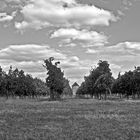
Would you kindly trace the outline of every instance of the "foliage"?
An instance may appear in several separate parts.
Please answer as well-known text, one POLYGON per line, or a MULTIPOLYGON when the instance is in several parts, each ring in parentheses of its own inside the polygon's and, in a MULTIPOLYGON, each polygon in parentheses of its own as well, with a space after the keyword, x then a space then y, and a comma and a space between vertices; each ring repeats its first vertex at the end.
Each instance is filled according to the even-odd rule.
POLYGON ((11 65, 7 75, 0 66, 0 95, 2 96, 6 96, 8 98, 9 96, 16 97, 16 96, 21 97, 27 97, 25 96, 32 97, 36 97, 38 95, 44 94, 48 93, 49 90, 48 89, 44 82, 36 78, 33 78, 31 75, 27 74, 25 75, 24 71, 22 70, 19 71, 17 68, 14 70, 13 71, 12 67, 11 65), (37 84, 40 82, 40 85, 37 84))
POLYGON ((36 88, 36 92, 38 96, 44 96, 49 95, 49 89, 46 84, 46 83, 41 80, 42 79, 35 78, 34 80, 34 84, 36 88))
POLYGON ((69 81, 68 80, 64 78, 64 87, 62 95, 67 95, 65 96, 69 95, 67 96, 72 96, 73 92, 72 94, 72 90, 69 84, 69 81))
MULTIPOLYGON (((13 69, 11 65, 8 72, 9 73, 4 72, 0 66, 0 96, 10 97, 33 97, 44 96, 49 95, 51 99, 55 100, 59 98, 64 95, 72 95, 72 92, 71 88, 69 84, 69 80, 64 77, 64 74, 58 66, 59 62, 54 62, 54 58, 50 57, 49 59, 44 60, 44 66, 47 70, 47 74, 46 83, 41 80, 37 78, 33 78, 30 74, 25 74, 23 70, 15 69, 13 69)), ((89 75, 84 77, 84 81, 78 89, 76 94, 80 96, 90 95, 92 97, 94 96, 95 98, 102 99, 103 97, 106 99, 108 94, 116 94, 121 96, 119 97, 125 97, 129 98, 131 96, 132 98, 136 98, 136 97, 140 98, 140 67, 135 67, 134 71, 133 69, 128 71, 123 74, 119 73, 117 79, 114 79, 112 76, 111 70, 107 61, 104 61, 100 60, 97 65, 97 67, 91 69, 89 75)))
POLYGON ((111 68, 110 70, 109 65, 107 61, 104 61, 100 60, 97 67, 91 70, 89 75, 84 78, 85 80, 81 85, 77 92, 77 94, 82 95, 80 94, 84 95, 89 94, 92 96, 94 96, 98 98, 101 98, 101 94, 107 93, 107 92, 111 93, 111 88, 113 80, 112 74, 111 72, 111 68))
POLYGON ((133 96, 134 99, 136 95, 139 97, 140 97, 140 67, 134 67, 136 68, 132 71, 130 71, 126 72, 122 75, 119 74, 117 79, 115 81, 113 85, 112 91, 115 93, 121 94, 127 97, 128 99, 130 95, 133 96))
POLYGON ((47 85, 50 89, 50 98, 51 100, 55 100, 56 98, 60 98, 60 96, 63 92, 64 88, 64 80, 65 82, 64 74, 58 66, 59 63, 60 65, 60 62, 55 62, 53 65, 54 59, 55 58, 51 57, 48 59, 44 60, 45 65, 44 66, 47 70, 47 74, 46 83, 47 85))

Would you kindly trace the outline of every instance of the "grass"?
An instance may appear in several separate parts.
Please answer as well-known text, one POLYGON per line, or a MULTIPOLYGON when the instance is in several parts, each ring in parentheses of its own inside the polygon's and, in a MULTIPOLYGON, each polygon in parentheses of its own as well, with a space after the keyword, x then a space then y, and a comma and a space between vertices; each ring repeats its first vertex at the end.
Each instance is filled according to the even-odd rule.
POLYGON ((57 101, 53 102, 49 102, 45 100, 22 99, 7 99, 9 100, 0 99, 0 140, 140 140, 140 102, 138 101, 106 101, 99 101, 92 99, 67 99, 59 102, 57 101))

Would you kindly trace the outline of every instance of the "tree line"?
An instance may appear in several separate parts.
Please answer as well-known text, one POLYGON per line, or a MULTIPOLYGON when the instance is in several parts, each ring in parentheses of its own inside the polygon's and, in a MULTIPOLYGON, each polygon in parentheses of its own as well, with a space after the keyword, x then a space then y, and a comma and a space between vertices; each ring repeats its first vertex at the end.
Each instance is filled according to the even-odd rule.
MULTIPOLYGON (((119 73, 117 78, 115 79, 112 75, 111 69, 110 68, 110 64, 106 61, 99 60, 97 66, 91 69, 89 75, 84 77, 84 80, 78 89, 76 94, 77 94, 78 97, 83 96, 90 95, 90 97, 100 99, 107 99, 108 95, 117 95, 121 97, 125 97, 129 98, 130 96, 133 98, 139 98, 140 96, 140 67, 135 67, 135 69, 131 71, 126 72, 123 74, 119 73)), ((46 83, 50 90, 50 98, 53 99, 60 98, 66 85, 64 84, 66 80, 67 81, 65 77, 64 78, 64 74, 58 66, 61 63, 59 62, 54 62, 54 58, 52 57, 48 59, 47 58, 44 62, 45 64, 44 66, 47 70, 47 74, 46 83)))
POLYGON ((92 97, 94 96, 95 98, 102 99, 102 94, 106 100, 107 96, 107 94, 111 94, 112 90, 112 86, 115 79, 112 77, 111 68, 110 70, 109 65, 107 61, 104 61, 100 60, 97 67, 93 68, 90 70, 90 74, 89 75, 84 77, 84 83, 83 81, 77 92, 77 95, 87 95, 87 94, 91 96, 92 97))
MULTIPOLYGON (((0 96, 4 96, 7 98, 11 96, 14 97, 21 97, 19 98, 29 97, 33 98, 43 96, 49 96, 51 100, 55 100, 59 99, 64 95, 72 95, 72 90, 69 84, 69 80, 64 77, 64 73, 59 66, 60 62, 59 61, 55 61, 53 57, 44 60, 44 62, 43 66, 46 70, 46 82, 43 81, 37 78, 33 78, 30 74, 25 74, 23 70, 19 70, 18 68, 14 69, 10 66, 8 73, 4 72, 0 66, 0 96)), ((117 78, 115 79, 112 75, 111 69, 110 68, 110 64, 106 61, 99 60, 97 66, 91 69, 89 75, 85 76, 84 80, 78 89, 76 94, 78 97, 83 96, 89 95, 90 97, 100 99, 107 99, 108 95, 110 95, 114 94, 120 96, 120 98, 124 97, 129 98, 130 96, 133 98, 140 98, 140 67, 135 67, 134 70, 130 70, 126 72, 123 74, 119 73, 117 78)))
POLYGON ((135 69, 134 70, 130 70, 121 75, 119 72, 118 77, 114 82, 112 88, 112 92, 115 93, 119 94, 121 98, 122 97, 126 97, 129 98, 131 95, 133 99, 138 98, 140 98, 140 67, 135 67, 135 69))
POLYGON ((77 93, 78 96, 90 95, 92 97, 94 96, 95 98, 100 99, 107 99, 107 96, 112 94, 120 96, 120 98, 125 98, 125 96, 128 100, 130 96, 134 99, 136 98, 140 98, 140 67, 136 67, 134 68, 136 69, 127 71, 123 74, 119 73, 117 78, 115 79, 112 75, 112 74, 109 63, 106 61, 104 61, 100 60, 97 67, 91 69, 89 75, 84 77, 84 80, 78 90, 77 93))
POLYGON ((51 100, 60 99, 61 97, 61 95, 68 95, 66 94, 72 95, 72 91, 70 87, 69 82, 64 76, 64 71, 63 73, 59 67, 58 69, 58 64, 60 64, 60 62, 55 62, 55 64, 52 63, 54 59, 52 56, 51 58, 44 60, 44 64, 43 66, 47 71, 47 75, 46 82, 42 81, 42 80, 35 77, 34 79, 31 74, 24 74, 26 73, 22 70, 17 69, 19 68, 13 69, 11 65, 7 73, 0 67, 0 96, 7 97, 5 98, 13 97, 26 98, 24 97, 36 98, 42 96, 50 96, 51 100))
POLYGON ((3 68, 0 67, 0 96, 5 96, 6 98, 11 97, 17 97, 17 96, 21 98, 25 97, 29 97, 33 98, 39 96, 44 96, 49 94, 49 90, 45 83, 41 80, 37 78, 33 78, 31 75, 27 74, 25 74, 23 70, 19 70, 18 68, 14 69, 10 66, 8 73, 7 73, 1 69, 3 68))

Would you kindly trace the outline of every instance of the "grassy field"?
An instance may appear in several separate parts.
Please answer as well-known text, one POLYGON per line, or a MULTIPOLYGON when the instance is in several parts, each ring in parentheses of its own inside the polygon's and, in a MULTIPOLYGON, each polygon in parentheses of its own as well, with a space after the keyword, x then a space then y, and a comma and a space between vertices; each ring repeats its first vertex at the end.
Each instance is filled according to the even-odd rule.
POLYGON ((58 102, 58 101, 53 102, 49 102, 45 100, 37 100, 28 99, 24 100, 18 99, 14 100, 14 99, 5 100, 0 98, 0 140, 140 140, 140 101, 99 101, 92 99, 69 99, 58 102))

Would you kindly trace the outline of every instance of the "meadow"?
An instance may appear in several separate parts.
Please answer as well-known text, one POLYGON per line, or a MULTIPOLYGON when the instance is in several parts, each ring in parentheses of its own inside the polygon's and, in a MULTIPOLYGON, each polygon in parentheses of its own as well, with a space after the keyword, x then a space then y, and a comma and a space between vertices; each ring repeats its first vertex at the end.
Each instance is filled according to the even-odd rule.
POLYGON ((93 99, 64 99, 61 101, 54 101, 52 102, 45 99, 0 99, 0 140, 140 140, 140 101, 124 100, 113 100, 101 101, 93 99))

